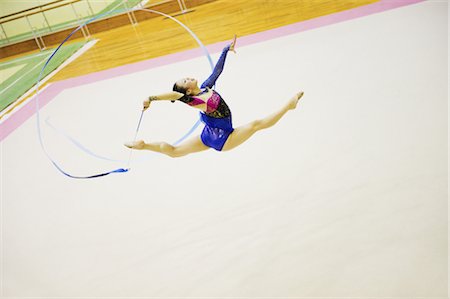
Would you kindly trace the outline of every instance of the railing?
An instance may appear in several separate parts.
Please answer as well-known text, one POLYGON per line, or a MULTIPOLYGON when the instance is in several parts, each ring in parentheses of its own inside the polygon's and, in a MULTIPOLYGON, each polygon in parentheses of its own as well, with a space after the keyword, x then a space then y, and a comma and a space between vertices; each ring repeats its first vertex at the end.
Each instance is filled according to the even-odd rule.
MULTIPOLYGON (((115 12, 99 18, 99 20, 112 17, 111 16, 127 13, 131 24, 136 25, 137 19, 131 9, 136 6, 144 7, 141 0, 118 0, 114 1, 108 5, 99 6, 98 3, 92 0, 57 0, 46 4, 34 7, 1 17, 0 18, 0 47, 6 46, 33 39, 40 50, 44 50, 46 46, 42 37, 51 34, 79 26, 89 19, 102 14, 108 11, 114 10, 115 12)), ((181 14, 189 11, 186 6, 184 0, 177 0, 181 14)), ((81 28, 82 35, 86 38, 90 38, 90 33, 87 25, 81 28)), ((168 0, 156 3, 151 3, 151 6, 167 2, 168 0)))

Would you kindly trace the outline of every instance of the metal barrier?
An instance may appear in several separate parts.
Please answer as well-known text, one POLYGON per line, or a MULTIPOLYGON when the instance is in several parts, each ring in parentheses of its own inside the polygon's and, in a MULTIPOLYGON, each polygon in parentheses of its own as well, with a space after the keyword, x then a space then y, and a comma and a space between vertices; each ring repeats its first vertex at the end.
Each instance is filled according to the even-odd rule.
MULTIPOLYGON (((93 0, 57 0, 46 4, 34 7, 4 16, 0 18, 0 47, 8 46, 13 44, 22 42, 28 40, 34 40, 37 46, 42 52, 46 47, 43 37, 57 32, 73 28, 81 25, 87 20, 92 18, 96 15, 90 1, 93 0), (47 14, 63 7, 69 7, 73 13, 75 19, 67 20, 66 25, 62 24, 51 24, 49 16, 47 14), (24 19, 30 31, 14 36, 10 35, 5 25, 12 22, 24 19), (44 19, 40 28, 35 27, 29 17, 40 15, 44 19), (76 3, 83 3, 88 9, 84 17, 75 6, 76 3)), ((113 14, 114 16, 127 13, 130 23, 134 26, 138 25, 138 21, 132 8, 137 5, 144 9, 143 1, 123 0, 113 8, 117 8, 123 5, 125 12, 113 14)), ((180 14, 191 12, 187 8, 184 0, 176 0, 180 8, 180 14)), ((81 31, 84 37, 88 39, 91 35, 87 26, 82 26, 81 31)), ((175 0, 166 0, 150 4, 153 6, 175 0)), ((112 15, 108 15, 98 20, 111 17, 112 15)))

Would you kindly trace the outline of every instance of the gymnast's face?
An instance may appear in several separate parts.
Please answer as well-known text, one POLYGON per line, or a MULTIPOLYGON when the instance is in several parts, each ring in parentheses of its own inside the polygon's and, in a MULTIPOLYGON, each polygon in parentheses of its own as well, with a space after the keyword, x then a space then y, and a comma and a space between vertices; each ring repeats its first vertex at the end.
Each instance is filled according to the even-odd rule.
POLYGON ((196 79, 192 78, 184 78, 179 80, 175 83, 180 87, 186 89, 186 93, 189 95, 190 94, 194 91, 198 89, 198 83, 196 79))

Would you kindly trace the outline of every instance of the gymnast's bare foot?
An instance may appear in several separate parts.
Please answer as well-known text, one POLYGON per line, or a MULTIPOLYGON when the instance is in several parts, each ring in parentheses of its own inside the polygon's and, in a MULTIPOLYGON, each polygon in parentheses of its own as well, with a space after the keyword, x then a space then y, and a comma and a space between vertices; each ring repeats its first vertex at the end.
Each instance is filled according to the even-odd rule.
POLYGON ((291 110, 295 109, 298 103, 298 102, 303 95, 305 93, 302 91, 300 92, 299 92, 290 99, 292 100, 290 100, 288 105, 290 110, 291 110))
POLYGON ((145 144, 146 143, 142 140, 137 140, 139 141, 132 142, 128 142, 124 143, 125 146, 129 148, 138 149, 143 149, 145 144))

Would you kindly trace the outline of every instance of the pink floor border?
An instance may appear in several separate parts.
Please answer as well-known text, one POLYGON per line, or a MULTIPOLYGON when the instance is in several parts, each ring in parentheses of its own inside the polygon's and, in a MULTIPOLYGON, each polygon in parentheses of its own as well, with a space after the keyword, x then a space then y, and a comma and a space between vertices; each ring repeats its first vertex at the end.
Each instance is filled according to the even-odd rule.
MULTIPOLYGON (((349 10, 289 25, 239 38, 239 46, 249 45, 276 38, 333 24, 389 10, 408 5, 415 4, 426 0, 381 0, 381 1, 349 10)), ((51 84, 39 94, 39 100, 40 107, 44 106, 57 96, 60 92, 66 89, 86 84, 132 73, 203 56, 203 54, 199 48, 185 51, 118 67, 111 69, 61 81, 51 84)), ((36 113, 36 102, 32 100, 11 115, 4 121, 0 125, 0 143, 10 134, 32 116, 36 113)), ((219 52, 227 42, 221 42, 207 46, 208 50, 212 53, 219 52)))

